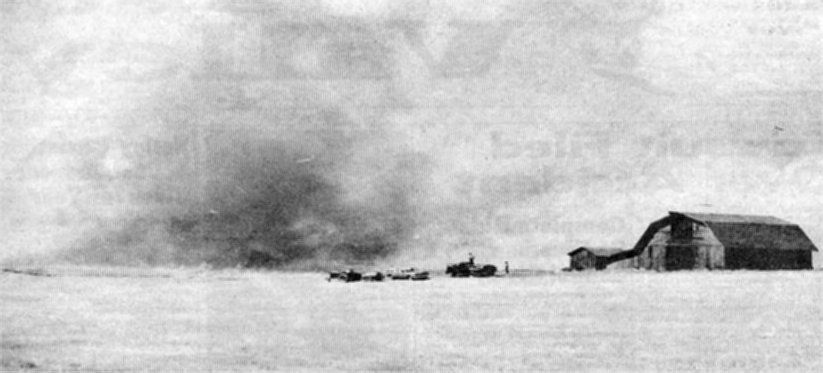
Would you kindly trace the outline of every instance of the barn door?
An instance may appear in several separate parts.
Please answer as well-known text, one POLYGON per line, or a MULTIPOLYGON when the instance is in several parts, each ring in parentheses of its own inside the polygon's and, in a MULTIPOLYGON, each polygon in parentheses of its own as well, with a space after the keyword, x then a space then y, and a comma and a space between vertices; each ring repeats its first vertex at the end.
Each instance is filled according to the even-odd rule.
POLYGON ((674 270, 693 269, 696 263, 697 247, 691 246, 669 246, 666 248, 665 261, 666 270, 674 270))

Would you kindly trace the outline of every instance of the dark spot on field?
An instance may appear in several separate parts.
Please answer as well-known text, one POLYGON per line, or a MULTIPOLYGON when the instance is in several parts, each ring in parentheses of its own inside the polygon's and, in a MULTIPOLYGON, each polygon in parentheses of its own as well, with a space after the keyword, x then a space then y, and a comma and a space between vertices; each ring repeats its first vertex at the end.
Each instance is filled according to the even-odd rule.
POLYGON ((36 276, 41 276, 50 277, 51 275, 41 268, 27 269, 5 268, 1 271, 6 273, 21 274, 36 276))
POLYGON ((37 369, 40 367, 35 363, 28 360, 11 357, 7 357, 3 356, 5 357, 0 357, 0 368, 3 368, 2 371, 19 370, 26 370, 37 369))
POLYGON ((21 368, 26 369, 33 369, 37 368, 37 365, 35 363, 28 361, 24 361, 19 364, 20 369, 21 368))
POLYGON ((411 361, 390 361, 386 362, 382 362, 372 365, 369 370, 375 371, 386 372, 414 372, 424 370, 417 364, 411 361))

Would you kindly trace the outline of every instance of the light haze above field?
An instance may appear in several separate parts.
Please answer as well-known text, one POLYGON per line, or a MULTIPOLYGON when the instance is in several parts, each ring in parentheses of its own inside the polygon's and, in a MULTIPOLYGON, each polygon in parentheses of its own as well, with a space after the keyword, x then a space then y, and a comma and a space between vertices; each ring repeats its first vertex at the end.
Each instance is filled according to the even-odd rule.
POLYGON ((774 215, 799 224, 818 246, 823 240, 823 135, 821 101, 823 3, 811 1, 633 1, 215 1, 72 1, 3 1, 0 5, 0 175, 0 232, 4 237, 0 260, 39 254, 121 264, 195 264, 228 253, 229 265, 238 247, 274 251, 285 262, 308 257, 318 260, 380 260, 431 263, 463 258, 469 250, 485 261, 510 260, 531 266, 562 267, 567 250, 583 245, 632 247, 649 222, 673 210, 774 215), (370 249, 338 255, 334 248, 352 242, 370 249))

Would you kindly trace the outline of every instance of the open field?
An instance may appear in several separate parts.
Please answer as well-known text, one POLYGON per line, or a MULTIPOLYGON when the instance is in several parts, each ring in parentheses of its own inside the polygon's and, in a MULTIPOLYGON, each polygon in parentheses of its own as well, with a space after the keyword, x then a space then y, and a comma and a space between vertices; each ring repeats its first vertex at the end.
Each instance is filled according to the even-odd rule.
POLYGON ((0 370, 161 370, 165 371, 344 370, 410 371, 429 370, 620 370, 823 371, 823 272, 696 272, 662 273, 633 272, 567 273, 540 276, 479 279, 454 279, 438 276, 427 282, 327 283, 323 274, 180 270, 126 271, 124 277, 113 277, 111 269, 99 276, 79 270, 52 277, 0 273, 0 370))

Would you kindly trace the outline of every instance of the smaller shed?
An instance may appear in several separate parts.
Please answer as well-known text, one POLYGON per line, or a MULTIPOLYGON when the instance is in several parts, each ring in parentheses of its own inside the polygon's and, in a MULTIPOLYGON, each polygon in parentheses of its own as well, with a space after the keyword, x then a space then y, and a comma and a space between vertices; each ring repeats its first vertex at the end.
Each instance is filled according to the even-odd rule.
POLYGON ((596 247, 582 246, 568 253, 570 257, 570 268, 577 271, 593 269, 602 270, 615 260, 614 255, 624 252, 621 248, 603 247, 596 247))

